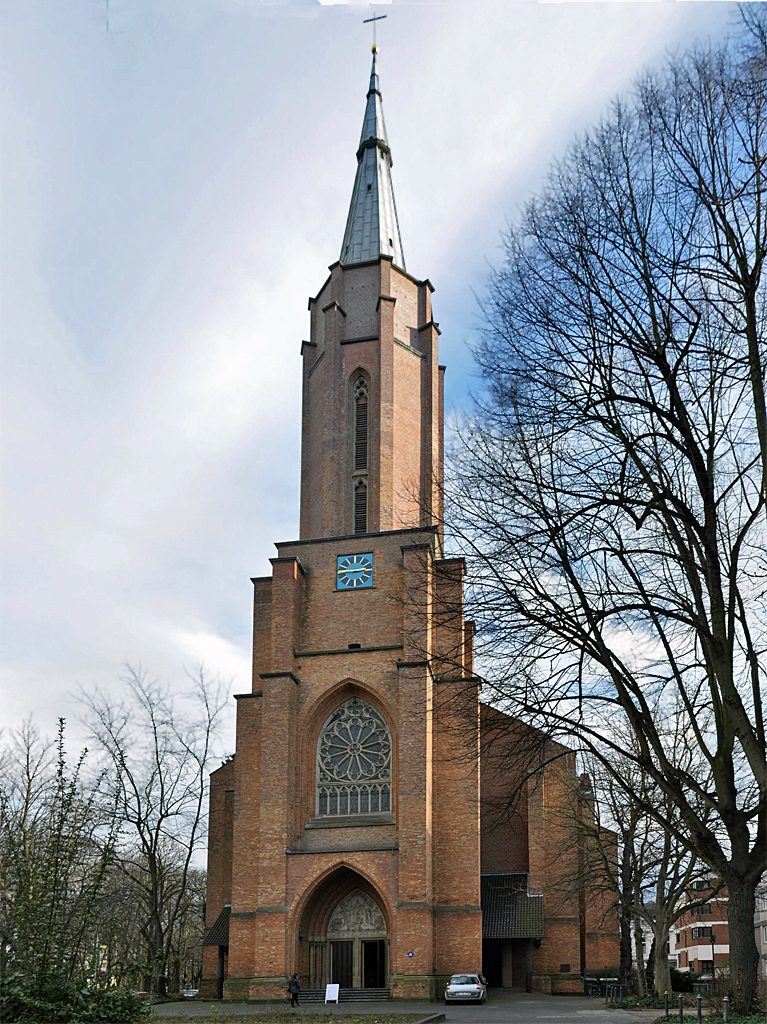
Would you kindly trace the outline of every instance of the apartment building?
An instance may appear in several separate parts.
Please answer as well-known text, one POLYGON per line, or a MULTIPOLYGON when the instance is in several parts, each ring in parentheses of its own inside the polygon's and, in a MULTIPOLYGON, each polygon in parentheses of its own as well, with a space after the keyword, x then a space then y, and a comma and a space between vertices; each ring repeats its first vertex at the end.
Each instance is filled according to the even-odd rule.
MULTIPOLYGON (((670 933, 669 940, 670 959, 675 960, 677 969, 704 976, 714 974, 715 965, 729 963, 729 932, 727 906, 728 900, 726 888, 716 891, 716 881, 702 880, 696 882, 688 889, 684 901, 692 905, 677 919, 670 933), (704 898, 710 893, 710 899, 704 898)), ((767 925, 767 914, 765 914, 765 925, 767 925)))
POLYGON ((767 981, 767 885, 757 892, 755 918, 754 922, 756 945, 759 952, 759 978, 767 981))

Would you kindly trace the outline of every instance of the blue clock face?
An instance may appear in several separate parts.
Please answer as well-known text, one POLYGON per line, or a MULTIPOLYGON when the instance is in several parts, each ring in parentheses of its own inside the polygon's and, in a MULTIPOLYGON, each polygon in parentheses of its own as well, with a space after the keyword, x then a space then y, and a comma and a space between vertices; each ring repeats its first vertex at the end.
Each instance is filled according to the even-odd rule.
POLYGON ((337 589, 355 589, 365 587, 371 587, 373 583, 373 553, 337 556, 337 589))

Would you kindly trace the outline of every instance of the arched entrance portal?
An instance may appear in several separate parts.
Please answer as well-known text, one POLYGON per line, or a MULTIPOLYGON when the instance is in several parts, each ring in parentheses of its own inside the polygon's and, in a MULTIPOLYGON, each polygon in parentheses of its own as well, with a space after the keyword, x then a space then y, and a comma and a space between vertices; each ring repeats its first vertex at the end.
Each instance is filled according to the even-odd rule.
POLYGON ((388 986, 388 972, 390 931, 384 905, 373 886, 360 875, 348 868, 341 868, 325 880, 310 897, 299 929, 303 936, 302 945, 306 942, 305 977, 309 989, 320 989, 330 982, 338 984, 343 988, 384 988, 388 986))

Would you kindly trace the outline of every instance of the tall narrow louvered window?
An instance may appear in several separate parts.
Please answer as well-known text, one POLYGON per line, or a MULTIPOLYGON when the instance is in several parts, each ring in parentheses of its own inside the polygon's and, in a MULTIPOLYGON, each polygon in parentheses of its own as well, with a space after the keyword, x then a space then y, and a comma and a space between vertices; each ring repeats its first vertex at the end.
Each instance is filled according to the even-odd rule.
POLYGON ((354 490, 354 533, 367 533, 367 485, 365 481, 361 479, 357 481, 354 490))
POLYGON ((368 379, 360 373, 353 382, 353 450, 352 469, 353 527, 354 533, 368 533, 368 458, 369 390, 368 379))
POLYGON ((355 382, 354 387, 355 412, 354 419, 354 471, 368 469, 368 387, 366 379, 360 376, 355 382))

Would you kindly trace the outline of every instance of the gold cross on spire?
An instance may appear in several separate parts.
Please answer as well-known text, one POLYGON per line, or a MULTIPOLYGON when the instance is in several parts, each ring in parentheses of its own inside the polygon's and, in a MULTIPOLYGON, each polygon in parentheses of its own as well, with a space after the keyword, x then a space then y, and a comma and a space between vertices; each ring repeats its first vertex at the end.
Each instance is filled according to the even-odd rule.
POLYGON ((374 10, 374 16, 369 19, 364 19, 363 23, 373 23, 373 40, 372 53, 375 54, 378 52, 376 42, 376 22, 385 19, 387 15, 376 16, 374 10))

